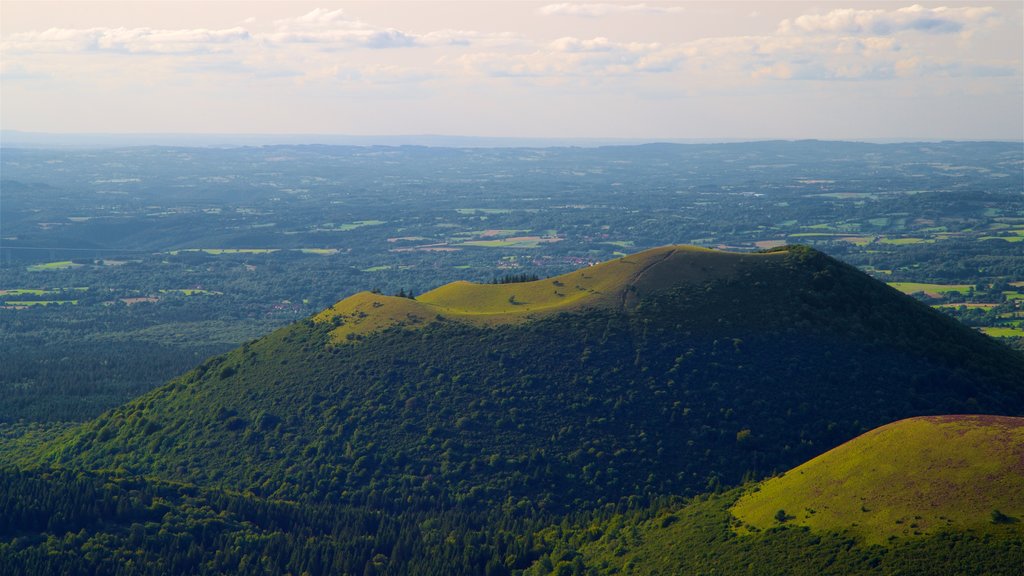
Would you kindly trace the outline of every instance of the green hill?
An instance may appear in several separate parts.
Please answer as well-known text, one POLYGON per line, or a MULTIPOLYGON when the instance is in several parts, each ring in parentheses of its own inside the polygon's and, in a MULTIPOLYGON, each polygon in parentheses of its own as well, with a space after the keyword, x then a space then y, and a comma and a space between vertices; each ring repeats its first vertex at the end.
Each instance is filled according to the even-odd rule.
POLYGON ((740 499, 731 512, 745 524, 740 530, 771 528, 783 521, 821 531, 849 530, 871 543, 883 543, 892 538, 928 534, 944 530, 964 530, 989 525, 994 517, 1024 527, 1019 519, 1024 518, 1024 418, 984 416, 936 416, 904 420, 875 429, 763 484, 740 499))
POLYGON ((331 334, 335 343, 347 343, 390 327, 418 328, 446 319, 476 326, 496 326, 522 323, 574 311, 601 309, 624 311, 649 295, 691 283, 703 283, 749 275, 783 257, 785 252, 736 254, 689 246, 667 246, 596 265, 556 277, 528 282, 496 284, 478 284, 462 281, 449 284, 423 294, 414 300, 363 292, 341 301, 314 317, 314 322, 335 324, 331 334))
MULTIPOLYGON (((260 558, 269 553, 279 573, 326 554, 345 554, 347 570, 368 564, 379 573, 408 573, 412 566, 442 566, 440 549, 453 568, 418 573, 505 573, 526 568, 546 550, 527 535, 570 514, 614 509, 637 510, 671 496, 690 496, 794 467, 875 427, 911 416, 957 413, 1024 414, 1024 360, 1019 354, 834 259, 804 247, 789 247, 759 254, 736 254, 684 247, 664 247, 547 280, 503 285, 450 284, 411 300, 361 292, 320 314, 212 359, 168 384, 59 436, 0 452, 0 462, 18 467, 17 487, 54 468, 59 475, 94 470, 98 490, 126 478, 131 487, 104 497, 131 500, 139 490, 138 515, 92 529, 114 557, 129 548, 133 523, 154 522, 147 511, 160 502, 163 483, 204 491, 203 503, 185 498, 172 527, 193 535, 194 561, 203 563, 225 537, 260 558), (238 508, 277 506, 291 507, 295 529, 251 527, 238 508), (307 543, 256 545, 276 532, 309 534, 307 543), (335 517, 358 524, 344 541, 329 539, 335 517), (223 512, 224 523, 194 532, 223 512)), ((77 499, 58 481, 47 481, 52 498, 12 502, 26 516, 45 514, 35 507, 77 499)), ((26 548, 31 558, 50 558, 51 546, 26 548)), ((716 513, 728 519, 728 501, 716 513)))
POLYGON ((556 573, 564 566, 583 569, 589 574, 881 574, 1019 574, 1024 557, 1024 418, 970 415, 910 418, 875 429, 783 474, 747 488, 698 499, 682 505, 664 505, 627 513, 600 511, 578 520, 574 526, 547 529, 539 535, 549 550, 527 573, 533 575, 556 573))
POLYGON ((89 469, 108 469, 252 491, 257 495, 294 498, 328 495, 350 503, 398 503, 417 498, 489 505, 511 498, 526 507, 550 510, 666 493, 688 494, 793 466, 875 426, 913 415, 958 412, 1020 413, 1024 408, 1024 364, 1017 354, 855 270, 810 249, 797 248, 753 255, 668 247, 545 281, 489 287, 457 283, 422 296, 423 302, 362 293, 333 307, 336 312, 355 301, 367 330, 354 345, 338 345, 335 332, 349 325, 321 315, 278 331, 206 363, 173 382, 64 435, 20 462, 89 469), (492 293, 520 293, 523 302, 540 302, 541 285, 587 293, 566 310, 551 314, 545 305, 524 313, 492 293), (389 324, 396 314, 421 305, 446 310, 419 327, 389 324), (483 326, 466 318, 486 316, 483 326))

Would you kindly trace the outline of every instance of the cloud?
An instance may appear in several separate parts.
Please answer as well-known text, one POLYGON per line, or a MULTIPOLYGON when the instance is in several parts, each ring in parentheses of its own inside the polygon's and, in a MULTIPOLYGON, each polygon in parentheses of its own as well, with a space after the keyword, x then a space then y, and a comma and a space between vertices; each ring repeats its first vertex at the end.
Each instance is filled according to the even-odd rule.
POLYGON ((345 29, 306 31, 293 31, 273 33, 261 36, 261 39, 280 44, 317 44, 330 49, 367 48, 378 49, 412 47, 418 44, 417 38, 396 29, 345 29))
POLYGON ((507 53, 495 52, 468 54, 458 60, 470 71, 494 77, 541 77, 554 76, 566 78, 577 77, 597 80, 605 76, 615 77, 641 73, 661 73, 673 70, 685 56, 677 50, 667 49, 656 43, 618 43, 603 37, 587 39, 564 37, 555 40, 529 53, 507 53))
POLYGON ((509 33, 490 34, 473 31, 446 29, 434 31, 424 34, 416 34, 392 28, 374 26, 357 19, 350 18, 341 10, 315 9, 299 17, 277 20, 274 24, 276 32, 260 36, 271 42, 280 43, 316 44, 327 50, 362 48, 378 49, 445 46, 469 46, 475 44, 497 44, 513 42, 519 37, 509 33))
POLYGON ((598 17, 633 13, 638 14, 666 14, 683 12, 684 8, 680 6, 650 5, 643 3, 628 4, 618 3, 567 3, 548 4, 540 8, 539 12, 544 15, 561 15, 591 17, 598 17))
POLYGON ((952 34, 965 32, 985 24, 996 16, 992 7, 976 6, 950 8, 946 7, 926 8, 916 4, 911 6, 894 10, 878 9, 836 9, 824 14, 809 14, 783 20, 778 27, 779 34, 829 34, 886 36, 909 31, 937 34, 952 34))
POLYGON ((78 29, 52 28, 40 32, 34 31, 14 34, 0 44, 0 48, 5 52, 109 52, 135 54, 182 54, 208 52, 228 49, 230 45, 248 41, 252 38, 246 29, 239 27, 227 29, 188 29, 166 30, 146 28, 123 28, 100 28, 78 29))

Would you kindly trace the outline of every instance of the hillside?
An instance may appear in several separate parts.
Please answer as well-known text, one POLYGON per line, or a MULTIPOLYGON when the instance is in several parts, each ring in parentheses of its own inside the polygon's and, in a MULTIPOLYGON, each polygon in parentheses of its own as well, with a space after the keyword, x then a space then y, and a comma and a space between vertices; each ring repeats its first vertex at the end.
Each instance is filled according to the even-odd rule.
POLYGON ((744 525, 741 530, 763 530, 778 525, 778 510, 786 511, 786 522, 820 531, 847 530, 872 543, 884 543, 891 538, 933 534, 939 531, 976 529, 992 523, 994 514, 1006 523, 1024 527, 1019 519, 1024 518, 1024 418, 981 416, 935 416, 904 420, 875 429, 759 486, 757 491, 744 495, 731 510, 744 525))
MULTIPOLYGON (((300 573, 331 569, 338 573, 507 574, 588 558, 561 554, 582 545, 559 539, 587 534, 543 530, 582 518, 656 523, 680 538, 761 543, 751 547, 784 560, 795 545, 816 557, 845 549, 867 568, 873 560, 851 544, 855 535, 819 536, 787 524, 744 537, 733 532, 730 510, 739 492, 713 496, 671 520, 667 503, 791 468, 883 424, 914 416, 956 413, 1024 414, 1024 362, 1020 355, 856 270, 809 248, 789 247, 759 254, 737 254, 668 246, 547 280, 507 285, 449 284, 414 300, 361 292, 326 311, 210 360, 158 389, 56 437, 29 434, 0 452, 0 479, 10 496, 0 502, 10 523, 0 523, 0 567, 18 575, 49 571, 94 571, 128 562, 183 573, 300 573)), ((996 550, 1009 559, 1015 554, 971 536, 958 546, 969 556, 996 550)), ((927 555, 948 544, 939 533, 904 550, 927 555)), ((632 540, 611 547, 637 551, 632 540)))
POLYGON ((591 309, 626 311, 647 296, 686 284, 711 282, 728 278, 738 279, 744 274, 749 275, 783 257, 785 252, 746 254, 729 253, 691 246, 666 246, 621 258, 552 278, 528 282, 496 284, 478 284, 462 281, 452 283, 422 294, 414 300, 363 292, 341 301, 314 317, 315 322, 333 324, 332 339, 337 343, 351 342, 389 327, 419 328, 446 319, 476 326, 494 326, 521 323, 575 311, 591 309))
POLYGON ((525 573, 532 575, 556 573, 561 565, 578 566, 589 574, 680 574, 713 572, 720 574, 758 573, 813 574, 1017 574, 1024 563, 1024 466, 1024 418, 973 416, 922 417, 899 421, 871 431, 777 477, 745 488, 699 498, 684 504, 667 504, 633 512, 600 511, 578 520, 573 526, 543 531, 539 537, 550 551, 525 573))
POLYGON ((412 300, 360 294, 333 307, 336 312, 355 302, 368 329, 353 345, 339 345, 331 332, 348 325, 322 315, 283 329, 206 363, 167 385, 17 458, 20 464, 118 470, 293 499, 329 497, 355 505, 400 506, 454 501, 477 507, 511 502, 525 510, 557 511, 639 496, 694 493, 794 466, 877 425, 914 415, 965 412, 1012 414, 1024 412, 1024 366, 1019 355, 825 255, 799 246, 751 256, 669 246, 548 280, 521 285, 477 286, 458 282, 412 300), (416 329, 390 323, 396 315, 424 306, 445 311, 416 329), (556 290, 581 292, 575 304, 547 312, 556 290), (509 291, 523 301, 523 312, 504 295, 509 291), (543 301, 541 286, 552 287, 543 301))

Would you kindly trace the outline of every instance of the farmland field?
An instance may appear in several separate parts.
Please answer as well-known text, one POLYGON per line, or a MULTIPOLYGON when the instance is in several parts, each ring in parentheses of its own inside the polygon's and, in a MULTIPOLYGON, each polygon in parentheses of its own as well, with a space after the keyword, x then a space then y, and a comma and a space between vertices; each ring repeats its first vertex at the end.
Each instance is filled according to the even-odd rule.
POLYGON ((82 265, 69 261, 56 261, 54 262, 50 262, 31 265, 27 268, 29 272, 46 271, 53 271, 70 269, 79 267, 82 265))
POLYGON ((976 287, 972 285, 962 284, 938 284, 911 282, 890 282, 887 284, 906 294, 924 293, 927 294, 931 293, 940 294, 954 292, 952 293, 967 294, 976 287))

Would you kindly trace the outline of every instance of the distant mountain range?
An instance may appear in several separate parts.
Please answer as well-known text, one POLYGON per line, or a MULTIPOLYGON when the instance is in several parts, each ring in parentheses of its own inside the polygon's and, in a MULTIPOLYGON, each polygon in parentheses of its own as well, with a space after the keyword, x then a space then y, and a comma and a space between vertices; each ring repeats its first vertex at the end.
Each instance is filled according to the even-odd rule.
MULTIPOLYGON (((241 146, 288 145, 310 144, 364 146, 419 146, 453 148, 516 148, 625 146, 655 143, 700 144, 769 141, 776 139, 721 138, 565 138, 497 137, 423 134, 419 135, 270 134, 200 134, 178 133, 57 133, 2 130, 0 134, 0 146, 31 148, 96 148, 142 146, 232 147, 241 146)), ((933 142, 933 139, 909 137, 865 140, 872 143, 933 142)))

